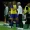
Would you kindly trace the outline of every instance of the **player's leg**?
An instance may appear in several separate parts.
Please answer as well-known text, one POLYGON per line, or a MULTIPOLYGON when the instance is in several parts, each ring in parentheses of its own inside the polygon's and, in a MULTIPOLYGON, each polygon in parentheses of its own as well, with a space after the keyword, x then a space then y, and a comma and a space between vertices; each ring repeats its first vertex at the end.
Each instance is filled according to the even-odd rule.
POLYGON ((18 30, 23 30, 23 26, 22 19, 22 15, 20 14, 18 15, 19 23, 19 28, 16 29, 18 30))
POLYGON ((18 18, 19 20, 19 27, 22 28, 23 28, 22 18, 22 14, 19 14, 18 18))
POLYGON ((19 25, 18 16, 19 15, 15 14, 16 22, 16 27, 20 26, 19 25))
POLYGON ((26 20, 27 18, 26 25, 27 23, 27 28, 29 28, 30 20, 30 15, 28 14, 26 14, 26 20))
POLYGON ((9 19, 7 18, 9 18, 7 14, 6 16, 6 25, 10 24, 9 23, 9 19))
POLYGON ((4 17, 4 24, 6 24, 6 14, 4 17))
POLYGON ((8 25, 7 20, 8 22, 8 18, 6 14, 4 17, 4 26, 7 26, 8 25))
POLYGON ((11 21, 9 25, 12 27, 13 25, 13 21, 14 15, 12 13, 10 16, 11 21))
POLYGON ((8 14, 6 17, 6 22, 7 24, 9 20, 8 19, 8 14))

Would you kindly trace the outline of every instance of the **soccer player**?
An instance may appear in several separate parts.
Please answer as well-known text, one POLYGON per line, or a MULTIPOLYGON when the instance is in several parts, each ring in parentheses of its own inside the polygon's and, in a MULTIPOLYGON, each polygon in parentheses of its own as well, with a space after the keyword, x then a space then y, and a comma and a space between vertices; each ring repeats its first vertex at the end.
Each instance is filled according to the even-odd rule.
MULTIPOLYGON (((18 9, 16 10, 18 10, 18 14, 19 24, 20 30, 23 30, 23 26, 22 19, 22 10, 21 3, 19 2, 16 4, 18 5, 18 9)), ((18 29, 19 29, 19 28, 18 27, 18 29)))
POLYGON ((4 4, 5 7, 4 14, 5 19, 4 17, 5 23, 6 25, 6 20, 9 20, 7 19, 8 15, 7 17, 8 13, 8 5, 6 4, 4 4))
POLYGON ((13 9, 12 2, 10 2, 8 3, 9 11, 9 26, 7 27, 11 28, 11 17, 10 19, 11 11, 12 7, 13 9))
POLYGON ((13 1, 13 8, 11 9, 11 13, 10 17, 11 19, 11 23, 10 23, 12 28, 13 25, 13 21, 14 17, 16 21, 16 26, 18 22, 18 18, 17 11, 16 3, 17 2, 13 1))

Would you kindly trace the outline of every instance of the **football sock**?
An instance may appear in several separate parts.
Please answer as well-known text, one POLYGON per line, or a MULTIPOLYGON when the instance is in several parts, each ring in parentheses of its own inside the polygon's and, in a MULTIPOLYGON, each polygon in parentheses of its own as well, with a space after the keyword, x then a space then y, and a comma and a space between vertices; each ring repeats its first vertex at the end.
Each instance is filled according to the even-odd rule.
POLYGON ((16 27, 19 27, 19 21, 17 19, 16 23, 16 27))
POLYGON ((10 25, 12 29, 13 23, 13 22, 12 20, 10 24, 10 25))

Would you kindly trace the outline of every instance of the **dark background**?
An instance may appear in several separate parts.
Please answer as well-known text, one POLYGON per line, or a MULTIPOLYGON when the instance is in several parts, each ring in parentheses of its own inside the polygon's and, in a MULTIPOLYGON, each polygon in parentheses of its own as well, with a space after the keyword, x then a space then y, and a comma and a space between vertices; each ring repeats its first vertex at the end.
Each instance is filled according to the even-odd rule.
MULTIPOLYGON (((3 4, 4 1, 1 1, 0 4, 0 21, 3 21, 4 19, 4 8, 5 8, 3 4)), ((19 1, 23 4, 21 4, 23 8, 27 5, 26 4, 30 2, 30 0, 16 0, 19 1)), ((8 2, 8 1, 7 0, 7 2, 8 2)))

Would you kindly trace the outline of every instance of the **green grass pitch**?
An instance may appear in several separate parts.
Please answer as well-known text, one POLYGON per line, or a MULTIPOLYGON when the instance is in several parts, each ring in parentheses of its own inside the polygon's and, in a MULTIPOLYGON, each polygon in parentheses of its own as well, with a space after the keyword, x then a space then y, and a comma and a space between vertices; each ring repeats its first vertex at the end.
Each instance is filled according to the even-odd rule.
MULTIPOLYGON (((0 25, 0 30, 17 30, 16 25, 17 24, 14 24, 14 28, 9 28, 6 26, 7 27, 0 25)), ((30 30, 30 28, 28 29, 22 29, 25 30, 30 30)), ((3 24, 3 22, 0 22, 0 24, 3 24)), ((26 28, 26 24, 25 26, 22 27, 25 28, 26 28)), ((29 25, 29 27, 30 27, 30 26, 29 25)))
MULTIPOLYGON (((6 26, 4 26, 0 25, 0 30, 17 30, 17 28, 16 28, 14 24, 14 28, 9 28, 6 26)), ((23 29, 26 30, 30 30, 30 29, 23 29)))

